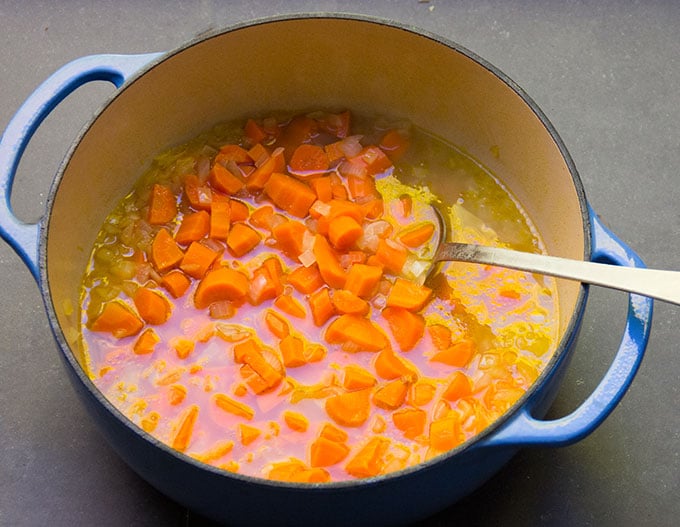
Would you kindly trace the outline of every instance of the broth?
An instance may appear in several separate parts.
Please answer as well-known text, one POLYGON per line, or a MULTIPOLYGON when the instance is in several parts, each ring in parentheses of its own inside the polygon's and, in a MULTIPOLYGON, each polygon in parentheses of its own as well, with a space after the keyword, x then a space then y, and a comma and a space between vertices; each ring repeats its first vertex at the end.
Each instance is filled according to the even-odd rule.
POLYGON ((208 464, 257 477, 289 481, 324 482, 381 475, 419 463, 468 441, 499 417, 531 386, 555 349, 558 338, 557 292, 554 280, 517 271, 473 264, 448 263, 424 286, 413 285, 424 274, 438 238, 433 206, 443 212, 450 240, 505 246, 528 251, 544 251, 540 236, 519 203, 494 176, 460 150, 406 122, 320 111, 306 114, 278 115, 220 125, 190 142, 159 155, 134 188, 111 212, 100 231, 83 281, 81 342, 92 381, 132 422, 170 446, 208 464))

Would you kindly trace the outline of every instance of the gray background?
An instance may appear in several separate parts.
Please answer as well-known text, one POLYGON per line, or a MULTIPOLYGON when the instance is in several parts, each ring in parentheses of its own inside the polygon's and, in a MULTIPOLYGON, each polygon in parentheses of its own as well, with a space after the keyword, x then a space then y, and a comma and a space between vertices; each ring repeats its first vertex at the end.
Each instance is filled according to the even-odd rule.
MULTIPOLYGON (((23 100, 55 69, 78 56, 107 52, 130 53, 170 50, 203 31, 270 14, 326 10, 379 15, 415 25, 450 38, 493 63, 521 85, 542 108, 562 136, 582 176, 589 201, 606 223, 642 256, 650 267, 679 269, 680 215, 678 205, 680 176, 680 3, 665 1, 442 1, 251 1, 242 3, 210 1, 78 1, 48 2, 0 0, 0 130, 4 128, 23 100)), ((6 244, 0 244, 0 525, 199 526, 208 523, 163 497, 141 480, 111 452, 80 406, 66 378, 46 320, 39 291, 29 272, 6 244)), ((678 384, 680 327, 677 307, 657 303, 651 341, 641 369, 623 402, 594 434, 569 448, 524 450, 477 493, 418 525, 586 525, 611 526, 675 524, 680 514, 680 429, 678 384)), ((35 136, 21 164, 12 201, 18 216, 34 222, 42 213, 49 184, 75 134, 113 88, 99 84, 82 87, 56 110, 35 136)), ((625 294, 593 288, 575 357, 550 416, 565 415, 587 396, 605 371, 619 339, 625 312, 625 294)))

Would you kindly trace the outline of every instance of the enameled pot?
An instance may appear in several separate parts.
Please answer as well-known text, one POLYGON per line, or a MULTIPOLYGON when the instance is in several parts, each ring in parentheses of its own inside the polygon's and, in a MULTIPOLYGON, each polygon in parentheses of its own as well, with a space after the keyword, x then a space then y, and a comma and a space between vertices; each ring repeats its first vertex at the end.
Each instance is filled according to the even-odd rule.
POLYGON ((265 110, 345 107, 361 113, 401 116, 461 147, 497 175, 521 201, 537 225, 551 254, 630 266, 644 266, 639 258, 603 226, 587 203, 581 182, 566 148, 545 116, 522 90, 497 69, 460 46, 423 31, 386 21, 356 16, 320 14, 271 18, 243 24, 206 36, 170 53, 138 55, 96 55, 76 60, 57 71, 30 96, 11 121, 0 142, 0 179, 5 199, 0 205, 0 232, 23 259, 39 284, 51 326, 72 384, 109 443, 134 470, 169 497, 204 515, 233 525, 382 525, 407 523, 430 515, 474 490, 497 471, 521 446, 562 446, 579 440, 595 429, 623 397, 642 359, 650 330, 652 301, 631 294, 623 339, 607 373, 589 397, 572 414, 556 420, 543 420, 567 366, 584 312, 588 288, 573 282, 559 282, 561 339, 557 352, 531 389, 509 411, 482 434, 445 455, 400 472, 365 480, 317 485, 270 482, 213 469, 169 448, 131 423, 106 400, 82 370, 77 352, 79 288, 89 253, 100 225, 111 208, 129 189, 156 153, 190 138, 218 122, 260 113, 265 110), (86 127, 65 158, 51 189, 45 214, 36 225, 17 221, 9 205, 13 179, 22 154, 35 129, 56 105, 79 86, 94 80, 109 80, 119 88, 86 127))

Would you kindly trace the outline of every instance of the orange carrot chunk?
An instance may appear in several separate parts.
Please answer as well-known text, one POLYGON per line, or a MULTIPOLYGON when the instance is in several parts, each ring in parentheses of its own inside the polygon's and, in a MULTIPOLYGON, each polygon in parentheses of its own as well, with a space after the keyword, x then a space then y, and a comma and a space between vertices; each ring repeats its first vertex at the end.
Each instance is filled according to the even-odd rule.
POLYGON ((240 440, 241 444, 245 446, 249 445, 255 441, 261 434, 261 430, 255 427, 248 425, 243 424, 239 424, 239 432, 240 440))
POLYGON ((184 255, 182 260, 179 266, 182 271, 188 275, 196 279, 202 279, 219 255, 218 253, 199 242, 192 242, 184 255))
POLYGON ((307 362, 304 351, 304 342, 298 337, 288 334, 282 338, 279 344, 279 348, 284 366, 287 368, 292 368, 305 365, 307 362))
POLYGON ((365 423, 370 415, 370 404, 371 388, 348 392, 326 398, 325 409, 328 415, 337 423, 342 426, 351 427, 358 427, 365 423))
POLYGON ((148 220, 151 225, 159 225, 167 223, 173 220, 177 213, 177 208, 176 197, 169 187, 159 184, 154 184, 152 188, 149 206, 148 220))
POLYGON ((376 476, 380 474, 383 468, 385 462, 384 458, 390 443, 389 439, 378 436, 370 439, 367 443, 349 462, 344 469, 351 475, 358 478, 363 478, 376 476))
POLYGON ((400 378, 399 379, 395 379, 379 387, 375 392, 373 396, 373 403, 379 407, 388 410, 394 410, 400 407, 405 401, 408 390, 409 384, 400 378))
POLYGON ((336 442, 342 443, 347 441, 349 436, 347 432, 337 427, 329 422, 323 424, 319 433, 319 437, 323 437, 331 441, 336 442))
POLYGON ((284 421, 288 427, 292 430, 299 432, 305 432, 309 425, 309 420, 302 414, 298 412, 288 410, 284 411, 283 416, 284 421))
POLYGON ((321 275, 326 283, 331 287, 340 289, 343 288, 346 280, 346 274, 333 250, 325 237, 321 235, 317 234, 314 241, 313 252, 321 275))
POLYGON ((331 296, 331 300, 336 311, 340 314, 366 315, 369 311, 369 305, 367 301, 359 297, 350 291, 343 289, 336 289, 331 296))
POLYGON ((345 459, 350 452, 350 448, 345 444, 341 442, 332 441, 324 437, 320 437, 311 443, 310 448, 310 463, 312 467, 325 467, 334 465, 345 459))
POLYGON ((307 227, 302 223, 297 221, 292 220, 283 222, 273 227, 271 231, 276 243, 277 248, 292 258, 296 258, 303 252, 303 242, 304 236, 307 231, 307 227))
POLYGON ((419 247, 431 239, 435 229, 434 224, 430 222, 425 222, 409 228, 396 235, 400 242, 409 247, 414 248, 419 247))
POLYGON ((245 185, 243 181, 224 166, 217 161, 212 167, 209 173, 209 181, 214 188, 229 195, 237 194, 245 185))
POLYGON ((449 384, 441 396, 445 399, 454 402, 462 398, 469 396, 472 392, 472 383, 470 379, 466 374, 459 370, 456 370, 452 375, 450 379, 449 384))
POLYGON ((231 251, 236 257, 240 257, 246 254, 255 248, 260 243, 261 239, 260 234, 248 225, 241 223, 237 223, 232 226, 227 239, 227 245, 231 251))
POLYGON ((271 469, 267 475, 268 480, 273 480, 300 483, 324 483, 330 481, 330 474, 322 468, 318 467, 309 468, 301 461, 292 457, 289 461, 278 462, 273 464, 271 469))
POLYGON ((208 272, 198 285, 194 295, 194 304, 199 309, 207 308, 212 303, 224 300, 237 301, 244 299, 248 291, 249 283, 248 278, 241 272, 226 267, 222 267, 208 272))
POLYGON ((290 334, 290 324, 282 315, 270 309, 268 309, 265 315, 265 323, 274 336, 280 339, 283 339, 290 334))
POLYGON ((160 341, 160 338, 152 328, 148 328, 142 332, 133 346, 133 350, 135 354, 139 355, 143 355, 153 353, 156 346, 160 341))
POLYGON ((167 229, 161 228, 154 238, 151 248, 151 261, 157 271, 162 273, 176 266, 182 259, 184 254, 167 229))
POLYGON ((217 393, 213 396, 213 400, 217 407, 224 411, 251 421, 255 414, 254 409, 248 405, 239 401, 237 401, 222 393, 217 393))
POLYGON ((178 429, 172 441, 171 446, 175 449, 183 453, 188 447, 192 437, 193 431, 199 412, 199 407, 196 405, 191 405, 184 413, 181 417, 178 429))
POLYGON ((362 236, 363 230, 360 224, 355 220, 348 216, 339 216, 331 221, 329 225, 328 237, 334 247, 339 250, 346 250, 353 246, 356 241, 362 236))
POLYGON ((379 352, 374 362, 374 367, 378 375, 383 378, 389 380, 402 377, 416 377, 418 372, 417 367, 405 359, 399 356, 391 348, 386 348, 379 352))
POLYGON ((211 205, 209 228, 210 237, 219 240, 226 240, 230 234, 231 222, 231 207, 229 201, 213 201, 211 205))
POLYGON ((184 294, 188 289, 191 284, 191 280, 179 270, 173 270, 162 276, 162 285, 174 298, 178 298, 184 295, 184 294))
POLYGON ((91 330, 97 332, 108 332, 117 338, 122 338, 134 335, 140 332, 144 324, 143 320, 129 307, 121 301, 117 300, 113 300, 105 304, 102 311, 89 326, 91 330))
POLYGON ((474 341, 470 339, 464 339, 453 344, 447 348, 436 353, 430 360, 435 362, 439 362, 456 367, 464 367, 469 362, 476 350, 476 347, 474 341))
POLYGON ((414 348, 423 336, 425 329, 425 319, 420 315, 399 307, 386 307, 382 312, 382 316, 387 322, 393 336, 402 351, 408 351, 414 348))
POLYGON ((175 241, 182 245, 187 245, 194 241, 197 241, 208 235, 210 228, 210 215, 205 211, 204 210, 185 215, 175 236, 175 241))
POLYGON ((406 438, 413 439, 423 434, 425 427, 427 418, 427 414, 424 410, 416 408, 405 408, 397 411, 392 414, 392 419, 395 427, 402 431, 402 432, 406 438))
POLYGON ((430 424, 429 433, 430 445, 435 451, 445 452, 459 445, 465 439, 461 431, 460 419, 457 413, 452 413, 447 416, 434 421, 430 424))
POLYGON ((408 254, 407 250, 393 242, 389 242, 384 239, 380 239, 378 242, 378 246, 375 255, 376 260, 388 271, 394 274, 400 274, 406 262, 408 254))
POLYGON ((360 263, 355 263, 350 268, 347 274, 347 278, 345 284, 345 289, 364 299, 370 299, 373 295, 382 276, 382 268, 360 263))
POLYGON ((388 295, 386 304, 387 306, 403 308, 412 311, 418 311, 422 309, 430 297, 432 290, 426 286, 417 284, 401 278, 396 279, 388 295))
POLYGON ((289 315, 299 318, 303 318, 306 316, 306 312, 304 308, 297 299, 290 295, 286 294, 282 294, 275 299, 274 305, 281 310, 289 315))
POLYGON ((162 324, 166 322, 170 316, 172 308, 170 303, 163 294, 143 286, 138 288, 135 292, 133 299, 137 311, 144 321, 149 324, 156 325, 162 324))
POLYGON ((375 377, 367 370, 357 365, 350 364, 344 367, 343 386, 347 391, 354 391, 374 386, 377 382, 375 377))
POLYGON ((294 216, 302 218, 308 215, 310 207, 316 200, 316 193, 305 183, 287 175, 279 173, 273 173, 269 178, 264 186, 264 190, 269 197, 276 206, 294 216))
POLYGON ((388 343, 386 336, 382 332, 373 322, 366 318, 356 315, 344 314, 333 321, 328 327, 325 332, 324 337, 327 342, 331 344, 342 344, 345 351, 378 351, 386 347, 388 343))
POLYGON ((296 268, 290 272, 287 278, 288 279, 288 283, 301 293, 306 294, 312 293, 324 285, 323 279, 316 264, 312 264, 310 267, 301 266, 296 268))
POLYGON ((316 175, 321 174, 327 170, 329 166, 329 160, 328 156, 322 147, 316 145, 304 143, 298 146, 293 153, 290 159, 289 170, 292 174, 302 176, 316 175))
POLYGON ((323 325, 336 313, 332 303, 328 288, 324 288, 318 290, 311 294, 308 300, 314 323, 319 327, 323 325))

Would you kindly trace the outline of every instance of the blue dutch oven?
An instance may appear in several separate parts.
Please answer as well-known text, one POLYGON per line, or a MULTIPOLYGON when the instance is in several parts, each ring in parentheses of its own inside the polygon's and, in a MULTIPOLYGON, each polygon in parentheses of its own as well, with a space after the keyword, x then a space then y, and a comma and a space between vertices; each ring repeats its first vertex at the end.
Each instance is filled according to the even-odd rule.
POLYGON ((623 339, 610 367, 591 395, 571 414, 553 421, 544 419, 569 362, 585 309, 587 287, 563 280, 558 283, 561 336, 557 351, 533 386, 506 414, 481 434, 447 454, 399 472, 365 480, 314 485, 271 482, 218 470, 170 449, 127 420, 97 389, 81 367, 82 356, 77 344, 79 287, 93 241, 107 213, 128 190, 157 152, 191 138, 215 123, 275 109, 345 107, 361 113, 401 116, 459 146, 499 176, 522 203, 539 228, 550 254, 627 266, 644 267, 641 259, 604 227, 587 202, 577 171, 561 139, 536 104, 502 72, 462 47, 431 34, 383 20, 355 16, 318 14, 259 20, 220 31, 163 54, 88 56, 67 64, 51 76, 27 100, 9 124, 0 144, 0 178, 5 199, 0 206, 0 233, 21 257, 41 288, 47 315, 72 384, 111 446, 143 478, 176 501, 208 517, 235 525, 388 525, 408 523, 429 516, 471 492, 501 468, 521 446, 568 446, 592 432, 619 403, 638 369, 649 335, 653 301, 631 294, 623 339), (111 81, 118 88, 73 144, 53 182, 44 216, 35 224, 23 224, 11 213, 10 198, 13 178, 28 141, 51 110, 80 85, 99 80, 111 81))

